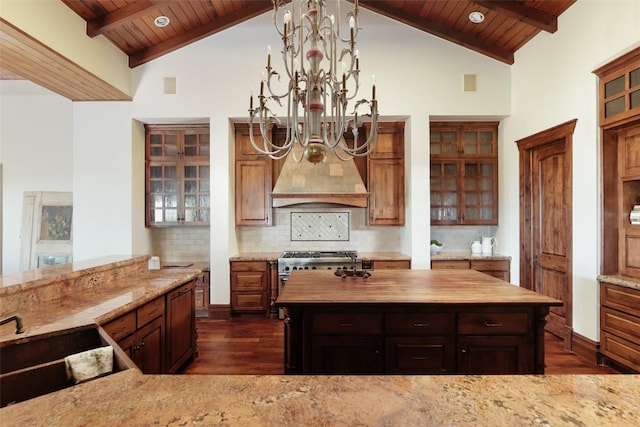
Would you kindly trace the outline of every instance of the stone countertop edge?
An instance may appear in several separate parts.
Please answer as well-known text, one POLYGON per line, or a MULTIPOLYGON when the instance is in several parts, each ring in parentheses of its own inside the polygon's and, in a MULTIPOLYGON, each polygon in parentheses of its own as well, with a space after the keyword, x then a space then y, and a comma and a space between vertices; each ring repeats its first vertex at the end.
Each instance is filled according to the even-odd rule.
POLYGON ((640 279, 627 276, 615 275, 599 275, 596 279, 600 282, 616 285, 633 289, 640 290, 640 279))
POLYGON ((462 260, 510 260, 513 258, 511 256, 497 253, 487 254, 472 254, 469 252, 460 251, 453 252, 441 252, 437 254, 431 254, 431 261, 441 260, 445 261, 462 260))
MULTIPOLYGON (((229 258, 229 261, 276 261, 282 254, 282 252, 248 252, 246 253, 240 253, 229 258)), ((411 260, 410 256, 400 252, 358 252, 358 257, 365 261, 376 260, 380 261, 395 260, 411 260)))
POLYGON ((144 375, 134 370, 128 370, 0 409, 0 417, 3 427, 52 425, 77 426, 215 425, 286 426, 315 425, 348 426, 357 425, 422 426, 503 426, 532 425, 637 426, 640 415, 637 392, 640 381, 639 375, 602 375, 504 376, 498 375, 346 376, 175 375, 144 375))
POLYGON ((191 280, 195 280, 202 272, 198 269, 181 268, 173 269, 147 270, 144 275, 115 280, 102 287, 87 290, 63 297, 57 300, 52 300, 34 307, 27 305, 18 311, 23 319, 25 330, 23 334, 16 335, 11 328, 4 328, 0 334, 0 345, 4 346, 16 342, 43 337, 94 325, 102 325, 184 284, 191 280))

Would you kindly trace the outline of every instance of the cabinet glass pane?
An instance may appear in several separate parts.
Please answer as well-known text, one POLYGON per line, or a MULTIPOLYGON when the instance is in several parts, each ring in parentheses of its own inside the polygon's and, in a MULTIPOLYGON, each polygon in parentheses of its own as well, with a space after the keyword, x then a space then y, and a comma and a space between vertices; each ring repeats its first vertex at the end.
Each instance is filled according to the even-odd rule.
POLYGON ((185 194, 186 193, 194 193, 198 191, 198 187, 197 182, 196 180, 185 180, 184 185, 185 194))
POLYGON ((150 176, 152 179, 157 178, 161 178, 163 175, 163 168, 160 166, 152 166, 148 169, 150 169, 150 176))
POLYGON ((605 98, 609 98, 609 97, 624 91, 625 89, 625 76, 623 75, 605 84, 605 98))
POLYGON ((630 95, 630 108, 633 109, 640 107, 640 90, 633 92, 630 95))
POLYGON ((196 201, 197 199, 195 195, 186 195, 185 198, 185 207, 196 207, 196 201))
POLYGON ((165 192, 170 193, 176 193, 178 190, 178 182, 175 180, 169 180, 165 181, 165 192))
POLYGON ((178 220, 178 218, 177 209, 166 209, 165 212, 165 218, 166 222, 177 222, 178 220))
POLYGON ((167 207, 177 208, 178 204, 176 195, 166 195, 164 199, 165 205, 167 207))
POLYGON ((605 103, 605 117, 610 117, 625 111, 625 96, 618 98, 611 101, 605 103))
POLYGON ((162 183, 163 185, 162 181, 158 181, 154 180, 150 182, 150 190, 153 194, 154 193, 162 192, 163 187, 162 183))
POLYGON ((634 70, 630 72, 629 77, 629 88, 633 88, 637 86, 640 86, 640 68, 634 70))
POLYGON ((184 169, 184 177, 187 178, 196 178, 197 176, 197 167, 195 166, 185 166, 184 169))

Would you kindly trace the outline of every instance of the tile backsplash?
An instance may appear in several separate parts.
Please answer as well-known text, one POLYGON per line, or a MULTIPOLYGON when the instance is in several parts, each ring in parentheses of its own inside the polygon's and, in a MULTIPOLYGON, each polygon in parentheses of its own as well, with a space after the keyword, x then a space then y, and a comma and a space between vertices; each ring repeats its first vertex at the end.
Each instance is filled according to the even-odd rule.
MULTIPOLYGON (((449 252, 470 251, 470 245, 473 240, 478 240, 483 236, 495 236, 497 230, 497 226, 431 226, 431 240, 435 239, 444 244, 443 252, 449 252)), ((494 252, 500 252, 499 247, 499 241, 494 248, 494 252)))
POLYGON ((166 228, 153 228, 151 232, 152 236, 152 255, 159 256, 162 263, 166 261, 181 262, 210 262, 210 227, 168 227, 166 228))
POLYGON ((239 252, 254 252, 258 251, 275 252, 286 250, 357 250, 361 252, 400 252, 402 227, 367 227, 366 222, 366 209, 362 208, 307 206, 298 207, 274 209, 274 225, 270 227, 237 227, 238 246, 239 252), (298 229, 301 225, 316 232, 303 233, 298 229), (294 235, 296 229, 303 234, 304 239, 294 235), (292 220, 292 214, 298 215, 292 220), (348 213, 348 217, 344 217, 344 213, 348 213), (348 236, 345 240, 345 231, 348 236))

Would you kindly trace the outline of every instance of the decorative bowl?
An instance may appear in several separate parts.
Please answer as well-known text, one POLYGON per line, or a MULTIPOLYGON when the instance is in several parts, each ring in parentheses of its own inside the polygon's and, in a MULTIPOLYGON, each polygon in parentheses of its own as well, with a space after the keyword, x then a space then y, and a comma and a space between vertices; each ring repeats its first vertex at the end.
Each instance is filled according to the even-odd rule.
POLYGON ((443 249, 444 245, 444 244, 441 245, 431 244, 430 248, 431 254, 436 254, 438 253, 443 249))

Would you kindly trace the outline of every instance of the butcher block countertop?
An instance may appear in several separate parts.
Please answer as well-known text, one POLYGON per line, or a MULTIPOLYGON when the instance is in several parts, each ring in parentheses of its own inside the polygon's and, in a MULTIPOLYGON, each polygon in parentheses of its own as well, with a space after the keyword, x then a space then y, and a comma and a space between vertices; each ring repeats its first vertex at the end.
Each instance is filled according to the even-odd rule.
POLYGON ((342 278, 327 270, 303 271, 293 271, 276 304, 285 306, 297 304, 354 304, 358 303, 367 304, 375 303, 388 304, 417 303, 425 305, 458 304, 502 304, 515 305, 522 304, 531 305, 560 306, 562 302, 517 286, 508 284, 501 280, 473 270, 446 270, 376 270, 371 272, 371 277, 342 278))

